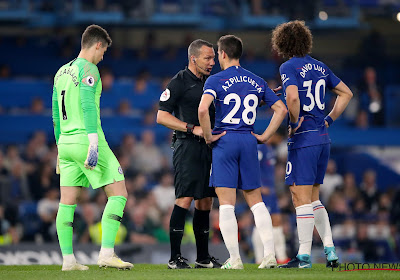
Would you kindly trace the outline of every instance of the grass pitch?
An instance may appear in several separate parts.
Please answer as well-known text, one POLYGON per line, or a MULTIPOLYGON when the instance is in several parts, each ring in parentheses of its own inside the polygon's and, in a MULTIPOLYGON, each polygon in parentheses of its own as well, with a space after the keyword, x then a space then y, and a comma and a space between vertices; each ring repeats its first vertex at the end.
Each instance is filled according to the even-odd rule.
POLYGON ((91 265, 89 271, 81 271, 61 272, 61 266, 51 265, 8 266, 0 266, 0 280, 24 279, 33 280, 49 280, 67 279, 72 280, 83 279, 87 280, 92 279, 99 280, 108 279, 117 280, 121 279, 168 280, 189 280, 193 279, 210 280, 214 279, 219 280, 260 280, 264 279, 271 280, 277 279, 281 280, 288 279, 292 280, 301 279, 311 280, 334 279, 353 279, 357 280, 376 279, 400 279, 400 271, 358 271, 344 272, 332 271, 321 264, 313 264, 312 269, 258 269, 256 264, 245 264, 245 270, 196 269, 186 270, 173 270, 167 269, 167 265, 135 264, 135 267, 129 271, 119 271, 111 268, 101 269, 95 265, 91 265))

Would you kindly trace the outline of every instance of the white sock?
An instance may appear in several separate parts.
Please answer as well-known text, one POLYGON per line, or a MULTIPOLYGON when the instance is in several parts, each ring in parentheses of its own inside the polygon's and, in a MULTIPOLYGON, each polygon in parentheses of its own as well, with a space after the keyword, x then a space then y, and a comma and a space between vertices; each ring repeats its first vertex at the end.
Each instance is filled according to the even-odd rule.
POLYGON ((252 237, 252 242, 255 260, 256 263, 259 264, 262 262, 263 257, 264 253, 262 240, 261 240, 259 232, 258 232, 256 227, 253 228, 252 237))
POLYGON ((332 247, 334 246, 332 236, 331 228, 328 214, 325 208, 319 199, 316 201, 312 202, 315 220, 315 225, 323 243, 325 247, 332 247))
POLYGON ((299 249, 298 254, 300 255, 304 254, 311 255, 312 238, 314 226, 314 216, 312 206, 312 204, 304 204, 296 208, 296 217, 298 234, 299 242, 299 249))
POLYGON ((286 251, 286 244, 285 237, 284 235, 282 226, 276 226, 278 227, 273 227, 273 234, 275 246, 275 250, 276 254, 278 260, 284 261, 287 260, 288 257, 286 251))
POLYGON ((235 260, 240 258, 238 239, 238 226, 235 214, 233 205, 220 205, 219 210, 219 223, 222 236, 223 236, 224 242, 230 255, 231 260, 235 260))
POLYGON ((114 248, 107 248, 101 247, 100 251, 100 255, 103 257, 106 257, 107 258, 112 256, 114 252, 114 248))
POLYGON ((251 211, 253 212, 255 223, 264 247, 264 256, 271 254, 275 254, 273 234, 272 226, 272 222, 270 214, 264 203, 265 202, 259 202, 251 207, 251 211))
POLYGON ((67 254, 69 255, 64 255, 63 258, 63 262, 65 263, 72 264, 76 262, 76 258, 75 258, 74 254, 67 254))

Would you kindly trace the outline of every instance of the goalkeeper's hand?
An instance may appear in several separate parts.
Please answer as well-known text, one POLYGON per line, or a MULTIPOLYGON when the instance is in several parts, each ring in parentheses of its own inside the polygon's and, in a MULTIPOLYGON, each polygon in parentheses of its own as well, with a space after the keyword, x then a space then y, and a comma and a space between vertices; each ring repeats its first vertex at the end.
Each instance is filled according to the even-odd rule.
POLYGON ((84 164, 84 167, 87 169, 93 170, 96 166, 98 161, 98 134, 96 133, 90 133, 92 134, 88 134, 89 142, 90 144, 89 145, 87 157, 84 164))
POLYGON ((60 174, 59 160, 59 156, 57 154, 56 172, 56 174, 60 174))

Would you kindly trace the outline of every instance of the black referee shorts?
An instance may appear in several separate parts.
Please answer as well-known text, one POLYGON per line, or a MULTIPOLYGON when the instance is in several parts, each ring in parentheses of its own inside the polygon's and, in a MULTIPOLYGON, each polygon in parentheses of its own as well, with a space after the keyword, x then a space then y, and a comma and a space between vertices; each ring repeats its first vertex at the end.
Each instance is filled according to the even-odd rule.
POLYGON ((201 140, 191 137, 189 138, 177 139, 174 144, 173 163, 175 171, 174 183, 175 185, 175 192, 176 198, 185 197, 192 197, 196 200, 208 197, 217 197, 213 187, 209 187, 209 182, 212 157, 212 149, 205 143, 204 139, 201 140))

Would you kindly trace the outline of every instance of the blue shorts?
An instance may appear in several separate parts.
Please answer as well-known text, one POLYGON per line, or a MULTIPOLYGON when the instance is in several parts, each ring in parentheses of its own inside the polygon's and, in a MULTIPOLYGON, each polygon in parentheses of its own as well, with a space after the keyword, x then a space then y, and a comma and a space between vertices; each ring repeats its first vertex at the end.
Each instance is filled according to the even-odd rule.
POLYGON ((280 209, 278 205, 278 199, 275 192, 274 191, 267 195, 262 195, 263 202, 264 202, 270 214, 281 214, 280 209))
POLYGON ((288 185, 293 185, 294 183, 297 185, 307 185, 322 184, 325 174, 330 154, 330 144, 321 144, 323 145, 318 145, 289 150, 288 155, 288 159, 286 167, 286 171, 285 182, 288 185))
POLYGON ((258 157, 257 142, 256 138, 248 132, 244 133, 234 132, 227 132, 227 134, 221 137, 215 144, 212 151, 212 171, 210 179, 210 186, 217 187, 240 188, 238 189, 249 190, 258 188, 261 186, 260 173, 260 169, 258 157))

